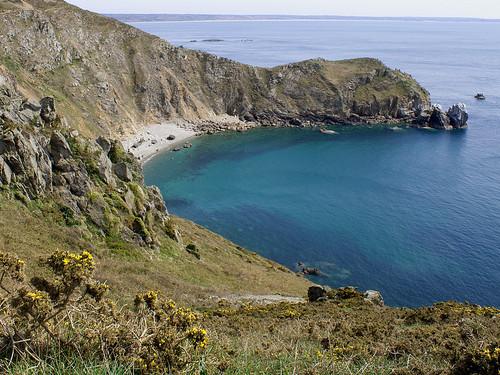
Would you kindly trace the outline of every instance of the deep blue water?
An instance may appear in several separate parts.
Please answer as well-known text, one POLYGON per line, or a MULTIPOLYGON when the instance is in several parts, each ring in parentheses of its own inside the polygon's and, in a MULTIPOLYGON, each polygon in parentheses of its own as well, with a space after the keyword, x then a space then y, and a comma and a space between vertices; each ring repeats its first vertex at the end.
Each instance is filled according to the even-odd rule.
POLYGON ((364 289, 379 289, 388 304, 413 306, 451 299, 500 306, 500 116, 500 23, 365 21, 310 21, 270 22, 231 22, 142 23, 134 25, 179 45, 200 49, 247 63, 268 66, 314 57, 337 59, 367 56, 379 58, 389 65, 409 72, 430 91, 434 101, 446 106, 459 101, 467 103, 471 116, 469 130, 453 132, 433 132, 411 129, 392 131, 379 126, 367 129, 340 127, 338 136, 328 136, 312 130, 290 129, 261 129, 242 134, 222 134, 196 139, 189 151, 159 155, 145 166, 146 182, 161 187, 171 212, 198 222, 242 245, 293 268, 298 261, 320 268, 327 275, 313 280, 335 286, 354 285, 364 289), (488 99, 478 103, 471 96, 483 90, 488 99), (189 40, 221 39, 221 42, 189 42, 189 40))

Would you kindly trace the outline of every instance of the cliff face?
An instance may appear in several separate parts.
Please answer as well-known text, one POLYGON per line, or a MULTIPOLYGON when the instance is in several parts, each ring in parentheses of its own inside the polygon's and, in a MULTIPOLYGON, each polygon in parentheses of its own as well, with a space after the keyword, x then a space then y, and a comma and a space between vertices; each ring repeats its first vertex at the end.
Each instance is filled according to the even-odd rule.
POLYGON ((48 199, 53 202, 64 218, 65 224, 69 226, 79 226, 97 234, 109 237, 119 237, 128 242, 154 247, 159 244, 158 239, 162 234, 177 240, 177 234, 171 223, 161 194, 157 188, 144 186, 142 171, 135 159, 124 151, 120 142, 99 137, 95 142, 79 135, 78 131, 70 129, 64 125, 56 111, 56 106, 52 98, 44 98, 38 106, 24 101, 11 81, 0 83, 0 186, 8 190, 17 198, 25 202, 35 199, 41 200, 48 199))
POLYGON ((62 112, 82 131, 90 135, 101 134, 119 136, 134 132, 136 125, 168 119, 181 118, 201 123, 215 118, 220 115, 231 115, 240 120, 266 124, 285 123, 296 125, 312 122, 353 122, 403 120, 413 120, 430 105, 428 93, 407 74, 387 68, 379 60, 365 59, 332 62, 318 59, 267 69, 249 66, 208 54, 176 47, 160 39, 117 21, 79 9, 60 0, 7 0, 0 5, 0 64, 17 78, 19 90, 27 97, 37 99, 51 94, 58 100, 62 112))

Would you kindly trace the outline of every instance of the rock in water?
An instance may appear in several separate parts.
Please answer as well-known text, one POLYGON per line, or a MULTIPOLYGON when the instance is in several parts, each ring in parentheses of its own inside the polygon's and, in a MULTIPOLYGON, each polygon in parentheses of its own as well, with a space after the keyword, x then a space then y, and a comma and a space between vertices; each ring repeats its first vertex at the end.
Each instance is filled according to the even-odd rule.
POLYGON ((453 128, 465 128, 468 126, 467 123, 469 116, 466 107, 465 103, 460 103, 454 105, 450 107, 447 113, 450 123, 453 128))
POLYGON ((415 119, 414 124, 421 126, 442 130, 447 130, 467 128, 468 114, 465 104, 459 103, 449 108, 447 112, 444 112, 442 108, 439 104, 433 105, 430 110, 425 110, 421 112, 419 116, 415 119))
POLYGON ((429 121, 429 126, 435 129, 439 129, 450 130, 453 128, 450 123, 450 121, 447 115, 442 109, 442 108, 438 103, 437 105, 433 105, 432 110, 432 112, 429 121))

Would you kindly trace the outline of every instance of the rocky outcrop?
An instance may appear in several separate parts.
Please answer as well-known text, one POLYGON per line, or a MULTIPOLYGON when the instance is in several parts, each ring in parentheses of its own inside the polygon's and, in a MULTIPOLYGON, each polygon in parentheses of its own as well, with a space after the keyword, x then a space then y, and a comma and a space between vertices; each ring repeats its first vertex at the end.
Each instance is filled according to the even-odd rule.
POLYGON ((451 107, 445 112, 440 105, 434 105, 428 110, 422 111, 413 124, 424 127, 428 127, 440 130, 445 130, 462 129, 468 126, 467 122, 469 116, 465 104, 459 103, 451 107))
POLYGON ((308 298, 309 302, 316 302, 327 299, 327 289, 324 287, 316 285, 314 285, 308 288, 308 298))
POLYGON ((53 97, 46 97, 41 99, 40 104, 40 116, 44 124, 49 126, 54 124, 57 118, 56 110, 55 105, 55 101, 53 97))
MULTIPOLYGON (((178 237, 171 225, 169 217, 160 192, 157 188, 147 188, 143 185, 141 168, 132 156, 126 153, 120 143, 102 137, 94 141, 81 137, 79 133, 63 127, 54 122, 57 117, 54 100, 40 102, 40 117, 46 116, 42 123, 35 124, 16 121, 25 115, 12 111, 12 120, 0 122, 0 184, 26 201, 36 199, 49 199, 56 202, 64 218, 70 226, 80 221, 88 227, 97 228, 103 235, 114 236, 143 245, 156 246, 159 230, 175 239, 178 237)), ((7 103, 6 95, 0 95, 0 99, 7 103)))
POLYGON ((359 291, 354 287, 344 287, 335 289, 325 286, 314 285, 308 288, 308 298, 309 302, 323 302, 331 300, 332 301, 346 300, 353 299, 362 300, 378 306, 384 306, 383 298, 380 292, 372 290, 369 290, 363 293, 359 291))
POLYGON ((467 124, 469 116, 465 104, 460 103, 454 105, 448 110, 447 115, 450 121, 451 126, 454 128, 465 128, 469 125, 467 124))

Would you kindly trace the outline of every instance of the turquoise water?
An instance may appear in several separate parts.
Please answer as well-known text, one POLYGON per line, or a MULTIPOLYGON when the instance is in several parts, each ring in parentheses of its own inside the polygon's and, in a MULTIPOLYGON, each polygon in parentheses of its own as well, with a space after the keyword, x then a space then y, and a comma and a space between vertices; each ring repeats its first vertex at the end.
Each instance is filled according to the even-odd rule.
POLYGON ((300 261, 319 268, 325 274, 312 280, 334 286, 348 285, 380 290, 388 304, 411 306, 451 299, 500 306, 500 248, 500 50, 500 24, 479 24, 356 22, 325 23, 303 22, 162 23, 136 25, 180 44, 201 37, 226 39, 218 45, 200 42, 197 47, 245 62, 268 65, 301 57, 355 57, 359 54, 378 57, 413 74, 430 90, 434 98, 446 105, 456 101, 466 101, 471 113, 470 128, 464 131, 437 132, 409 129, 394 131, 381 127, 367 128, 337 127, 338 136, 325 135, 313 130, 291 129, 261 129, 245 133, 213 135, 194 140, 192 150, 159 155, 145 166, 146 182, 160 186, 171 212, 198 222, 240 244, 293 268, 300 261), (470 97, 477 91, 485 91, 487 102, 476 102, 470 97), (280 44, 279 54, 270 46, 280 44))

